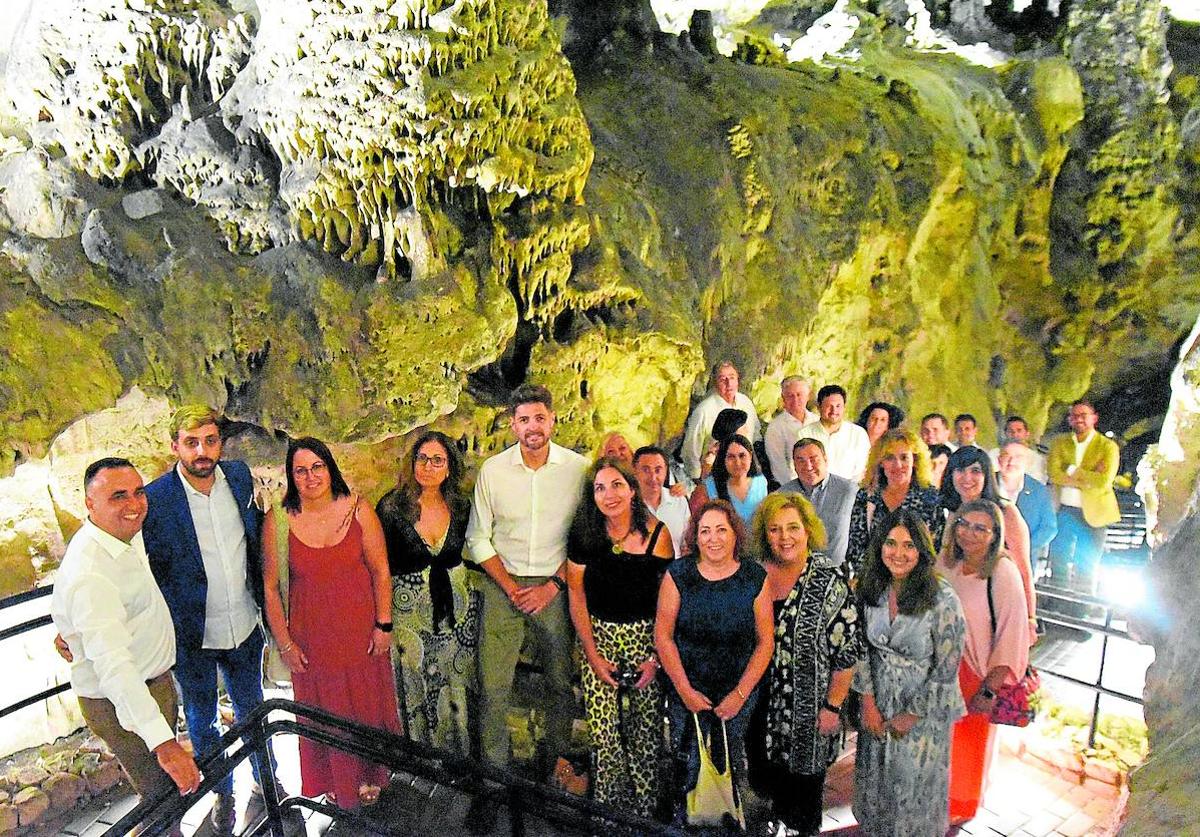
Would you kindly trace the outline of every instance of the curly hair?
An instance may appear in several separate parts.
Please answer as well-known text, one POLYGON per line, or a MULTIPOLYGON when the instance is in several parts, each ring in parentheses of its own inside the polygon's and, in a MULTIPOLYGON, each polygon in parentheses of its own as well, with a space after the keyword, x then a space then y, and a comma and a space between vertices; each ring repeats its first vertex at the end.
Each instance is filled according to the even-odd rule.
POLYGON ((787 492, 774 492, 767 495, 755 512, 750 525, 750 538, 752 547, 756 552, 760 562, 778 563, 770 548, 767 537, 767 529, 770 521, 780 512, 791 507, 797 511, 808 537, 809 549, 823 549, 827 543, 825 527, 810 501, 799 493, 787 492))
POLYGON ((865 470, 866 481, 871 489, 880 490, 886 487, 887 481, 882 468, 882 460, 896 448, 905 447, 913 454, 913 480, 921 489, 932 486, 932 470, 929 449, 916 433, 907 428, 893 428, 886 431, 871 448, 865 470))
POLYGON ((596 478, 601 470, 608 468, 618 471, 631 490, 631 531, 638 531, 644 538, 649 536, 649 513, 641 498, 639 485, 630 467, 618 459, 610 457, 600 457, 589 467, 581 488, 581 497, 569 529, 567 542, 568 554, 574 556, 584 555, 600 547, 607 548, 610 544, 606 526, 606 518, 597 505, 594 495, 596 478))

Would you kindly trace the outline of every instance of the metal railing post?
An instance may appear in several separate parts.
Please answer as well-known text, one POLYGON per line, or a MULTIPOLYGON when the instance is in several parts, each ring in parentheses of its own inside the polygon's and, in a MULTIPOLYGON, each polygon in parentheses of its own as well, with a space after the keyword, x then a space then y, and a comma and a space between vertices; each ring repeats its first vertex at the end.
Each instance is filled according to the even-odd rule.
POLYGON ((252 755, 258 759, 260 785, 262 790, 266 815, 271 833, 277 837, 284 837, 285 832, 282 814, 279 784, 275 772, 276 766, 273 761, 269 745, 270 735, 267 731, 267 718, 270 712, 264 703, 260 705, 253 714, 253 721, 248 730, 251 736, 252 755))
MULTIPOLYGON (((1102 635, 1102 642, 1099 669, 1096 684, 1097 688, 1103 686, 1109 637, 1108 631, 1111 627, 1113 609, 1111 605, 1105 605, 1104 609, 1105 613, 1104 625, 1105 631, 1102 635)), ((1094 748, 1097 729, 1101 692, 1098 688, 1095 692, 1091 721, 1089 727, 1088 744, 1089 749, 1094 748)))

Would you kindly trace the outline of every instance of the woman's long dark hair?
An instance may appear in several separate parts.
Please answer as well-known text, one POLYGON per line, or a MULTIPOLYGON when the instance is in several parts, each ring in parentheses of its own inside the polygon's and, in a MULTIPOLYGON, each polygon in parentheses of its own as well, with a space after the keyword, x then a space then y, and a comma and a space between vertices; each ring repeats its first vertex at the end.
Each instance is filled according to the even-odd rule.
POLYGON ((933 607, 937 598, 939 584, 935 570, 935 556, 931 535, 923 519, 916 513, 902 506, 885 516, 874 529, 858 580, 857 590, 864 604, 878 604, 884 601, 894 578, 882 559, 883 543, 894 528, 901 527, 908 532, 918 550, 918 563, 903 582, 897 596, 899 612, 908 615, 917 615, 933 607))
POLYGON ((321 441, 313 437, 303 437, 289 441, 285 463, 285 474, 288 485, 281 505, 290 512, 299 513, 301 509, 300 495, 292 472, 295 455, 300 450, 308 450, 325 464, 329 472, 332 495, 334 499, 351 495, 350 489, 328 447, 321 441))
POLYGON ((611 468, 619 472, 633 493, 631 500, 631 531, 639 531, 645 539, 649 534, 649 513, 641 498, 639 485, 631 469, 621 461, 611 457, 600 457, 588 470, 581 488, 581 496, 568 533, 568 556, 586 556, 598 548, 609 548, 612 543, 606 528, 606 519, 595 501, 594 492, 595 478, 603 468, 611 468))
POLYGON ((403 456, 398 477, 397 488, 400 511, 410 523, 415 523, 420 516, 419 499, 422 489, 415 477, 416 457, 422 446, 431 441, 437 442, 446 450, 448 475, 440 487, 441 494, 454 515, 466 512, 468 502, 462 491, 462 480, 464 473, 464 466, 461 454, 452 440, 440 431, 430 430, 421 434, 403 456))
POLYGON ((993 466, 989 456, 983 449, 973 446, 964 446, 951 453, 943 477, 940 489, 943 507, 953 512, 964 502, 953 482, 953 475, 955 471, 964 469, 974 464, 980 464, 984 473, 984 483, 981 498, 1000 505, 1002 501, 997 486, 993 466))
POLYGON ((725 457, 731 445, 737 444, 749 452, 750 458, 749 476, 752 477, 761 474, 752 443, 745 436, 738 434, 734 434, 721 442, 710 473, 717 491, 718 498, 728 501, 730 499, 727 487, 729 473, 725 465, 725 457))

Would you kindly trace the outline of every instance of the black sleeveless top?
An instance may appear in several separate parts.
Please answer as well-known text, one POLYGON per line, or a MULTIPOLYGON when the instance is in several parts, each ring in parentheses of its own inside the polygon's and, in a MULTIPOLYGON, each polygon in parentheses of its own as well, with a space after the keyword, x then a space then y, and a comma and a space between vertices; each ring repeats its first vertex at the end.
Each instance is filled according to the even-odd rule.
POLYGON ((590 616, 605 622, 624 623, 651 620, 655 617, 659 585, 670 561, 652 554, 658 539, 666 527, 660 521, 653 530, 644 553, 614 552, 609 548, 599 546, 585 554, 571 556, 571 560, 586 567, 584 578, 584 590, 590 616))

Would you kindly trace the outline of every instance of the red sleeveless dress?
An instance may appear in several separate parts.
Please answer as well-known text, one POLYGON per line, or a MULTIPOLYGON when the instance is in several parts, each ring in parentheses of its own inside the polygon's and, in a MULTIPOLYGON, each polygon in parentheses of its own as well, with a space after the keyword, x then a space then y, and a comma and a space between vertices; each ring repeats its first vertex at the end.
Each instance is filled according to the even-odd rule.
MULTIPOLYGON (((372 656, 367 653, 375 621, 375 608, 370 574, 364 560, 362 528, 354 518, 340 544, 314 549, 289 532, 289 633, 308 658, 308 673, 292 675, 295 699, 349 719, 397 733, 401 731, 390 655, 372 656)), ((332 791, 342 807, 357 807, 359 785, 386 785, 389 769, 301 737, 299 744, 303 796, 313 797, 332 791)))

